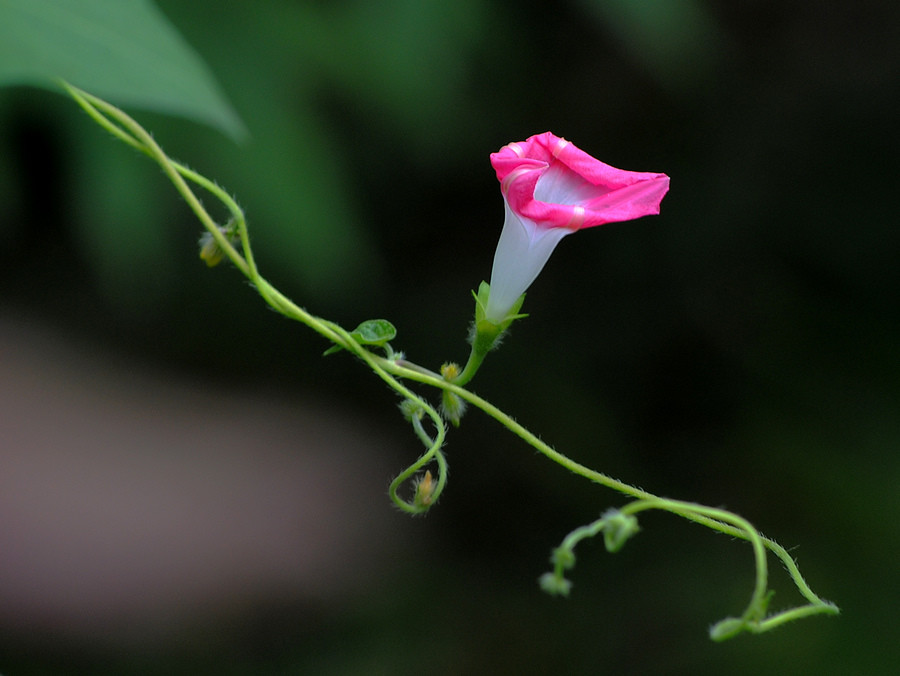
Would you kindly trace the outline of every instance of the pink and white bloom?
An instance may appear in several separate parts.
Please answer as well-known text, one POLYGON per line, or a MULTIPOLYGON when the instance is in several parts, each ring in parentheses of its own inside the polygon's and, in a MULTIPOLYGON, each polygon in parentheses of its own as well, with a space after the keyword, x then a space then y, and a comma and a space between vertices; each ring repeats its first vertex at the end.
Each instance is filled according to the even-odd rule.
POLYGON ((659 213, 659 206, 670 185, 666 174, 619 170, 595 159, 564 139, 547 132, 506 146, 491 155, 491 162, 500 182, 506 209, 505 221, 494 258, 485 319, 500 325, 518 299, 533 282, 562 238, 578 230, 613 222, 624 221, 659 213))

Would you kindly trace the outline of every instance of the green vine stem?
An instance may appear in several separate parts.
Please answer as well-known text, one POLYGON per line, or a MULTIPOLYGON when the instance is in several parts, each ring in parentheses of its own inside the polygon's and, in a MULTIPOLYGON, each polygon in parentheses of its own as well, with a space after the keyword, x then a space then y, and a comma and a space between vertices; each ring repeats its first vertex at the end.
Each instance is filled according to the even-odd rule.
MULTIPOLYGON (((379 341, 375 346, 384 350, 384 356, 375 352, 369 344, 337 324, 311 314, 286 297, 259 274, 252 252, 244 213, 231 196, 212 181, 168 157, 148 132, 122 110, 66 82, 60 83, 93 120, 123 142, 156 161, 204 227, 215 246, 250 281, 267 304, 281 314, 312 329, 339 348, 352 352, 402 398, 401 409, 426 450, 390 483, 389 496, 400 509, 411 514, 422 514, 435 504, 446 486, 448 471, 443 449, 448 429, 438 410, 404 383, 413 382, 441 390, 445 402, 464 402, 482 411, 553 462, 586 479, 623 494, 633 500, 620 509, 607 511, 601 518, 570 533, 552 553, 553 570, 540 578, 541 586, 550 593, 568 595, 571 585, 563 574, 575 564, 574 548, 581 540, 603 534, 607 550, 616 551, 638 530, 636 514, 651 509, 666 511, 726 535, 749 542, 753 552, 756 574, 750 602, 740 617, 723 619, 709 630, 713 640, 723 640, 742 632, 761 633, 793 620, 817 614, 838 615, 838 607, 815 594, 803 578, 794 560, 782 546, 760 534, 750 522, 731 512, 693 503, 662 498, 586 467, 552 448, 497 407, 462 386, 470 380, 504 327, 490 327, 489 341, 479 345, 477 331, 473 338, 473 353, 461 373, 456 365, 447 364, 440 374, 412 362, 379 341), (768 588, 767 549, 782 562, 806 604, 767 616, 767 608, 772 593, 768 588), (225 226, 215 221, 191 189, 189 182, 201 187, 224 205, 230 216, 225 226), (411 500, 399 493, 408 482, 415 488, 411 500), (429 468, 433 464, 438 478, 434 479, 429 468), (434 431, 428 432, 424 423, 426 418, 434 431)), ((457 425, 462 403, 452 421, 457 425)), ((212 265, 216 256, 206 259, 212 265)))

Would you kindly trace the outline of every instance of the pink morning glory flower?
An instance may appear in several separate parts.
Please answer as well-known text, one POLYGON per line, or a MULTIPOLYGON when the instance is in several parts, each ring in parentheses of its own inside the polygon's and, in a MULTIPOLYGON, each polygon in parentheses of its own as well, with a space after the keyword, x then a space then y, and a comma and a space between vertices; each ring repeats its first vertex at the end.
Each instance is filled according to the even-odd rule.
POLYGON ((634 172, 617 169, 595 159, 564 139, 546 131, 523 142, 511 143, 491 155, 491 162, 500 182, 506 208, 505 221, 494 258, 485 318, 493 324, 501 325, 519 298, 533 282, 562 238, 578 230, 613 222, 624 221, 659 213, 659 205, 669 187, 669 177, 660 173, 634 172))

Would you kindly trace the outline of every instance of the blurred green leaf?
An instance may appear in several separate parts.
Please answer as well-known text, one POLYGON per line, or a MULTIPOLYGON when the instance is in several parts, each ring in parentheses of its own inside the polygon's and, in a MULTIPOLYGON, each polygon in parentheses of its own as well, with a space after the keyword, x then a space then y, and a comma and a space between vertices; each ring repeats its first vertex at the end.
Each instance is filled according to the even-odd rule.
POLYGON ((62 78, 97 95, 121 104, 181 116, 214 126, 236 139, 246 134, 243 123, 221 93, 210 71, 199 57, 154 5, 147 0, 80 0, 76 2, 60 2, 56 0, 0 0, 0 85, 31 85, 58 90, 55 78, 62 78))
POLYGON ((635 60, 640 63, 663 84, 671 88, 683 86, 703 80, 713 70, 720 57, 721 39, 720 32, 708 4, 695 0, 581 0, 582 5, 614 32, 635 60))

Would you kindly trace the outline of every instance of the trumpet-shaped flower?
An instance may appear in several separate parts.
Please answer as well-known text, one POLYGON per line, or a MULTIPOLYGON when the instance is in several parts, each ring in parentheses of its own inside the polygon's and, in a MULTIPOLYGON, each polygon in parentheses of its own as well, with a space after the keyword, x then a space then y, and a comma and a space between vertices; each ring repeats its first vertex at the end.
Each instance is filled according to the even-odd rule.
POLYGON ((500 182, 505 204, 505 220, 494 259, 485 318, 494 324, 501 324, 519 298, 533 282, 562 238, 580 229, 659 213, 659 205, 668 189, 669 179, 665 174, 619 170, 595 159, 564 139, 547 132, 518 143, 512 143, 491 155, 491 162, 500 182))

